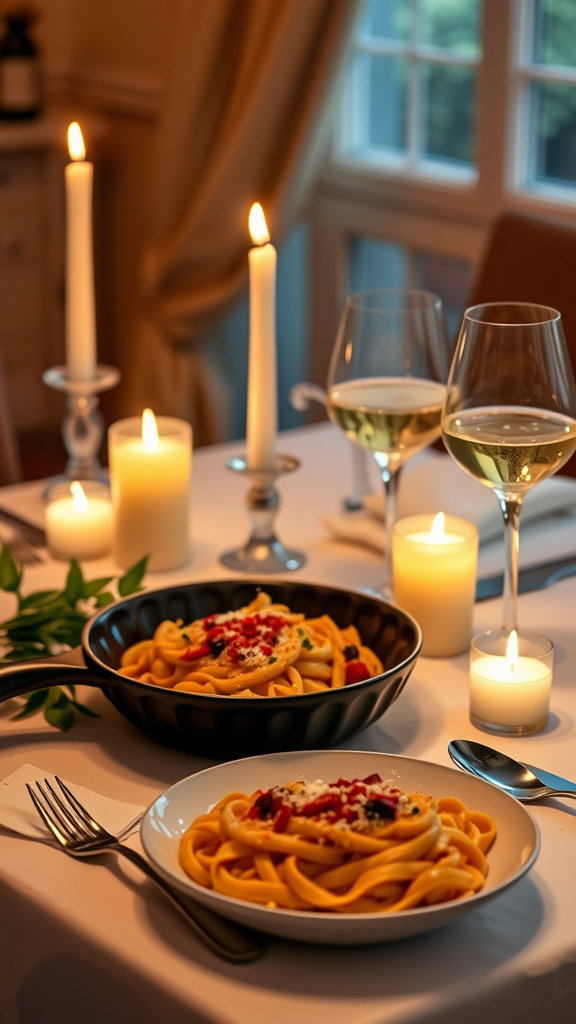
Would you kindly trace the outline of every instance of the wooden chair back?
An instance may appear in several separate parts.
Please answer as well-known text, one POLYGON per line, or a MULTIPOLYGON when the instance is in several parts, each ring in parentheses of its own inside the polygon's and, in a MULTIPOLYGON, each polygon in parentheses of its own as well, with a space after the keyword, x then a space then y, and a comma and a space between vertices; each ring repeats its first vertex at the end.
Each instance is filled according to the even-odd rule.
MULTIPOLYGON (((546 218, 513 212, 505 212, 496 222, 491 234, 487 249, 473 285, 468 305, 497 301, 526 301, 548 305, 560 311, 573 369, 576 377, 576 227, 546 218)), ((562 469, 562 473, 576 477, 576 454, 562 469)))

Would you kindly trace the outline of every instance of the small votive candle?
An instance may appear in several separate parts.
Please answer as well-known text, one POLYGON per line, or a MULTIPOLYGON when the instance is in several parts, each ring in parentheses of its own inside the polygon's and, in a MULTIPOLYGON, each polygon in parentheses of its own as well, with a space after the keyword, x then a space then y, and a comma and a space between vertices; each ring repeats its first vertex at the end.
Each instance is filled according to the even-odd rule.
POLYGON ((75 481, 69 485, 59 486, 49 494, 45 515, 45 525, 48 549, 54 558, 65 560, 75 559, 86 560, 102 557, 110 551, 112 540, 112 509, 108 489, 103 485, 91 482, 82 483, 75 481))
POLYGON ((545 727, 548 720, 553 663, 553 645, 548 639, 538 634, 512 631, 509 635, 494 631, 489 631, 473 637, 470 658, 470 720, 476 727, 492 733, 511 734, 524 734, 538 731, 545 727))
POLYGON ((421 515, 404 518, 395 524, 392 547, 394 595, 395 603, 414 617, 423 630, 423 656, 449 657, 466 651, 469 647, 472 628, 472 616, 475 593, 478 547, 478 531, 474 525, 466 520, 440 513, 436 516, 421 515))
POLYGON ((190 424, 183 420, 167 417, 155 418, 151 410, 145 410, 142 418, 132 418, 119 421, 109 428, 109 454, 111 487, 114 516, 113 556, 116 563, 126 568, 146 555, 151 556, 147 567, 152 570, 171 570, 186 564, 190 556, 190 492, 192 457, 192 433, 190 424))

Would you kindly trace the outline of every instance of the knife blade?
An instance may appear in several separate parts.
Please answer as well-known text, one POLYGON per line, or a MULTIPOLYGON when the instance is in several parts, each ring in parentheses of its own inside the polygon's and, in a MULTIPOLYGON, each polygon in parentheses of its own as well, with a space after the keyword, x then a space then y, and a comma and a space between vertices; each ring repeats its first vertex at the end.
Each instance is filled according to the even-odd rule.
POLYGON ((526 762, 522 762, 542 783, 552 788, 576 793, 576 783, 532 765, 526 762))
MULTIPOLYGON (((576 574, 576 553, 564 558, 548 561, 521 568, 518 575, 518 593, 524 593, 545 588, 562 579, 576 574)), ((488 577, 478 578, 476 586, 476 601, 480 602, 503 594, 504 574, 496 574, 488 577)))

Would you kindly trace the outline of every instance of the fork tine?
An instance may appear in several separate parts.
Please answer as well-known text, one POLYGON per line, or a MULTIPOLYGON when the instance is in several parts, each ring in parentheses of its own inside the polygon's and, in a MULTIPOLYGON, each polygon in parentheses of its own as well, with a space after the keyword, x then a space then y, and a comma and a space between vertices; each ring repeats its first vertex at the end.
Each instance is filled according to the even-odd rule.
MULTIPOLYGON (((66 813, 62 813, 50 798, 43 788, 40 782, 36 781, 36 786, 43 799, 46 812, 53 820, 55 819, 60 829, 68 838, 67 840, 79 839, 78 832, 72 819, 66 813)), ((47 778, 44 781, 47 787, 51 788, 47 778)))
POLYGON ((26 549, 27 545, 22 543, 22 539, 14 534, 8 545, 11 550, 14 557, 23 563, 27 554, 26 549))
POLYGON ((41 563, 43 560, 39 553, 20 531, 14 527, 0 523, 0 540, 2 544, 10 549, 14 558, 22 563, 27 564, 41 563))
POLYGON ((94 834, 101 835, 106 831, 99 823, 95 821, 62 780, 56 775, 55 779, 66 799, 76 813, 78 817, 89 830, 94 834))
MULTIPOLYGON (((94 838, 94 833, 85 823, 80 817, 73 806, 63 802, 58 794, 53 787, 47 778, 44 781, 62 817, 73 834, 73 838, 91 839, 94 838)), ((52 804, 53 811, 57 813, 56 807, 52 804)))
POLYGON ((59 843, 66 845, 68 841, 68 837, 62 832, 57 823, 50 818, 30 785, 26 783, 29 794, 37 810, 49 831, 52 833, 59 843))
POLYGON ((12 541, 8 546, 11 547, 15 558, 21 562, 28 565, 33 564, 39 564, 42 560, 27 541, 18 538, 12 541))

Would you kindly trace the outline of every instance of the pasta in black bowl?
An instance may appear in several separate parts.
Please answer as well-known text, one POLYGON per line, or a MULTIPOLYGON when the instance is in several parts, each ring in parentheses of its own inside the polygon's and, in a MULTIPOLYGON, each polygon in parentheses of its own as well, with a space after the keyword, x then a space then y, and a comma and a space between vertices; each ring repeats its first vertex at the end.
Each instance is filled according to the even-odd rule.
POLYGON ((159 742, 202 756, 227 759, 268 752, 326 747, 339 744, 380 717, 403 689, 420 651, 422 640, 420 628, 408 614, 382 600, 339 588, 288 581, 231 580, 189 584, 145 592, 118 602, 96 615, 84 629, 82 649, 51 659, 0 668, 0 700, 60 681, 99 686, 120 713, 159 742), (312 621, 328 615, 340 630, 356 629, 361 641, 381 661, 382 671, 364 680, 330 688, 270 696, 260 693, 248 696, 170 688, 121 674, 122 657, 129 648, 153 637, 163 621, 189 623, 216 617, 251 604, 260 589, 267 592, 275 605, 282 605, 312 621))

